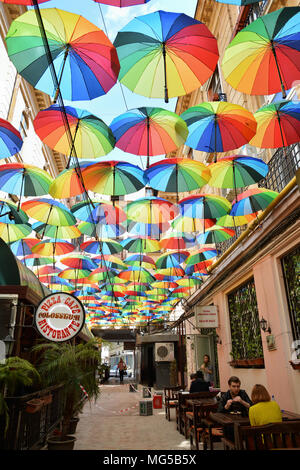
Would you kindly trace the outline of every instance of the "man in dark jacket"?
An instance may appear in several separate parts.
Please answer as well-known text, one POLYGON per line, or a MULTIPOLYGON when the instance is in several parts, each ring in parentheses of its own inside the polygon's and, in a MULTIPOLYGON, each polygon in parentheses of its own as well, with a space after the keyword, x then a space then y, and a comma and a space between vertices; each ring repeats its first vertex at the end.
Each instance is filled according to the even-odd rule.
POLYGON ((221 398, 217 412, 240 412, 242 416, 248 416, 248 412, 249 408, 252 404, 251 400, 245 391, 240 389, 241 383, 239 377, 231 376, 228 381, 229 389, 221 398))
POLYGON ((210 383, 211 382, 205 382, 203 378, 203 374, 200 370, 196 372, 196 378, 191 384, 190 388, 189 393, 194 393, 204 391, 209 391, 210 383))

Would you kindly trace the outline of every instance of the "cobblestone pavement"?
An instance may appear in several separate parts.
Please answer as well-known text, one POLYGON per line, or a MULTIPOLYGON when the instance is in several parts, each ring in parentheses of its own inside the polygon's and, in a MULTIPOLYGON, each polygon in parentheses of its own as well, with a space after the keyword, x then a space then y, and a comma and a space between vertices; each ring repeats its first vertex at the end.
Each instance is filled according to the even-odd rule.
POLYGON ((142 395, 143 386, 139 385, 137 392, 129 392, 129 381, 124 378, 124 384, 120 385, 118 379, 110 378, 108 383, 101 385, 101 395, 95 404, 86 404, 77 426, 76 439, 74 450, 190 450, 190 443, 176 430, 175 409, 171 409, 171 421, 166 421, 164 407, 160 409, 153 409, 153 415, 147 416, 139 416, 139 400, 145 400, 142 395))

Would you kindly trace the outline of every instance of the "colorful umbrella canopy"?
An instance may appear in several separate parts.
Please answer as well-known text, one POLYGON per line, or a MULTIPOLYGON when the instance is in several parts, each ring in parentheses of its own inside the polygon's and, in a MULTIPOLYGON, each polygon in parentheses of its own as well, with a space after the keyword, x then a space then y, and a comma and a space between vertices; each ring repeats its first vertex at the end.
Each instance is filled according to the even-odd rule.
POLYGON ((19 152, 23 144, 23 141, 21 135, 17 129, 13 126, 6 120, 0 118, 0 159, 8 158, 13 155, 19 152))
POLYGON ((256 218, 257 214, 256 212, 252 214, 246 214, 242 216, 237 216, 225 215, 217 219, 216 223, 218 226, 227 227, 234 227, 244 225, 246 225, 256 218))
POLYGON ((142 253, 146 252, 148 253, 152 253, 160 251, 160 245, 158 241, 153 239, 147 238, 137 238, 139 237, 133 238, 129 238, 129 237, 121 241, 122 248, 130 252, 135 253, 142 253))
POLYGON ((170 97, 185 95, 198 88, 207 81, 215 69, 219 56, 217 42, 215 38, 204 24, 182 13, 165 12, 160 10, 150 14, 134 18, 117 34, 114 44, 117 50, 121 66, 119 77, 120 82, 137 94, 154 98, 165 98, 166 103, 170 97))
POLYGON ((97 263, 99 267, 107 267, 115 269, 119 269, 123 270, 127 268, 127 265, 119 258, 113 255, 104 255, 106 254, 102 255, 94 256, 92 259, 97 263))
POLYGON ((75 280, 76 281, 80 279, 84 279, 88 277, 90 275, 91 271, 86 269, 81 269, 77 268, 79 269, 66 269, 62 271, 58 274, 59 277, 63 279, 66 279, 74 281, 75 280))
POLYGON ((114 278, 115 276, 116 275, 112 272, 107 270, 110 268, 98 268, 94 270, 93 271, 93 272, 89 274, 89 278, 88 279, 92 282, 97 282, 105 280, 114 278))
POLYGON ((115 147, 115 139, 109 127, 99 118, 87 111, 65 105, 64 109, 57 105, 53 105, 39 112, 34 120, 34 127, 36 132, 40 139, 52 149, 65 155, 72 155, 74 148, 78 158, 92 159, 106 155, 115 147), (65 120, 67 118, 72 138, 72 142, 71 147, 68 134, 66 133, 65 120))
POLYGON ((196 252, 192 253, 185 261, 187 266, 194 265, 199 264, 197 263, 202 263, 207 260, 216 256, 218 252, 214 249, 210 248, 202 248, 196 252))
POLYGON ((192 218, 209 219, 217 218, 227 214, 231 209, 231 204, 226 198, 219 196, 207 194, 199 194, 195 195, 189 196, 179 201, 178 205, 179 205, 181 212, 183 216, 192 218))
POLYGON ((300 141, 300 106, 299 102, 288 101, 284 100, 261 107, 254 115, 254 116, 258 123, 257 132, 249 144, 262 148, 275 148, 284 147, 300 141))
POLYGON ((32 252, 39 255, 48 256, 54 255, 59 256, 64 255, 73 251, 75 247, 72 243, 67 242, 63 240, 57 239, 47 239, 49 240, 45 240, 41 241, 32 248, 32 252))
POLYGON ((42 275, 49 275, 47 276, 55 275, 60 272, 61 272, 61 269, 57 267, 49 266, 43 266, 38 269, 34 270, 35 273, 41 276, 42 275))
POLYGON ((166 231, 170 228, 170 226, 167 222, 160 224, 148 224, 141 222, 136 221, 132 221, 128 218, 126 226, 127 230, 130 235, 135 235, 147 238, 159 239, 161 234, 166 231))
POLYGON ((94 224, 117 225, 122 222, 126 221, 126 216, 125 212, 116 205, 113 205, 107 202, 92 201, 92 204, 86 201, 82 201, 72 206, 71 211, 75 217, 83 221, 94 224))
POLYGON ((156 267, 159 269, 163 269, 170 268, 179 267, 179 265, 185 261, 189 255, 189 251, 181 251, 179 252, 170 252, 165 253, 158 258, 157 257, 156 263, 156 267))
MULTIPOLYGON (((84 100, 90 100, 107 93, 116 82, 120 67, 118 58, 115 48, 103 32, 97 27, 81 16, 76 14, 54 8, 41 9, 41 15, 50 49, 51 56, 58 79, 61 93, 64 98, 71 101, 84 100)), ((34 87, 52 96, 54 95, 53 83, 46 50, 40 30, 37 16, 34 10, 29 10, 12 22, 6 37, 7 48, 10 58, 20 74, 34 87)))
POLYGON ((256 132, 257 124, 253 114, 241 106, 225 102, 219 101, 217 102, 205 102, 191 107, 181 115, 188 125, 189 133, 186 144, 194 149, 210 153, 225 152, 238 148, 250 141, 256 132))
POLYGON ((137 155, 144 155, 148 157, 147 168, 149 167, 149 158, 150 156, 167 154, 181 146, 186 140, 188 133, 187 125, 178 115, 170 111, 161 108, 153 107, 143 107, 130 110, 115 118, 110 125, 112 131, 116 139, 116 146, 126 152, 137 155))
POLYGON ((99 224, 99 225, 87 222, 83 222, 78 225, 79 231, 83 234, 87 235, 94 238, 98 237, 101 238, 118 238, 123 235, 127 231, 120 225, 109 225, 99 224))
POLYGON ((32 254, 30 255, 26 255, 21 261, 28 266, 32 266, 32 267, 36 266, 37 267, 49 264, 53 263, 52 262, 52 258, 48 257, 44 257, 40 255, 36 254, 32 254))
POLYGON ((211 227, 216 223, 216 219, 211 219, 207 218, 203 219, 180 216, 175 218, 175 219, 171 221, 171 225, 174 232, 178 234, 181 233, 181 234, 198 232, 202 232, 211 227))
POLYGON ((60 262, 65 265, 71 268, 77 269, 88 270, 92 270, 97 268, 97 264, 90 258, 88 256, 77 254, 73 254, 73 255, 61 259, 60 262))
POLYGON ((95 162, 93 161, 86 162, 82 161, 77 165, 71 165, 60 173, 52 182, 49 189, 49 193, 52 197, 61 199, 66 198, 74 197, 84 193, 85 189, 84 184, 81 173, 81 169, 95 162))
POLYGON ((184 276, 185 274, 185 272, 183 268, 178 266, 173 267, 163 268, 156 271, 155 278, 159 280, 163 279, 160 277, 162 276, 184 276))
POLYGON ((31 225, 27 224, 9 224, 1 222, 0 223, 0 238, 2 238, 5 242, 9 244, 10 243, 24 238, 31 234, 32 230, 32 229, 31 225))
POLYGON ((161 237, 160 244, 161 248, 165 250, 171 250, 175 249, 179 250, 184 249, 186 248, 186 244, 182 237, 178 236, 178 234, 174 233, 169 233, 169 234, 162 238, 161 237))
POLYGON ((229 239, 235 235, 235 231, 231 229, 215 225, 215 226, 208 230, 208 231, 197 236, 197 240, 198 244, 213 244, 220 243, 229 239))
POLYGON ((125 211, 127 213, 127 217, 132 220, 148 224, 161 223, 169 221, 175 217, 178 213, 178 208, 173 204, 169 201, 162 198, 152 196, 152 197, 138 199, 127 204, 125 211))
POLYGON ((15 194, 20 196, 38 196, 48 194, 52 178, 47 172, 35 166, 22 163, 11 163, 0 166, 0 190, 11 194, 15 194))
POLYGON ((187 276, 177 280, 176 283, 180 286, 185 287, 189 287, 189 288, 200 285, 202 282, 202 280, 196 277, 191 276, 187 276))
POLYGON ((81 236, 81 232, 79 230, 76 226, 63 226, 47 225, 41 222, 37 222, 32 224, 32 228, 37 234, 48 237, 52 238, 67 239, 73 239, 77 238, 81 236))
POLYGON ((108 161, 104 162, 100 162, 89 166, 83 169, 82 174, 86 188, 96 193, 114 196, 117 195, 123 195, 136 192, 143 188, 146 183, 144 176, 143 170, 139 167, 126 162, 118 161, 108 161))
POLYGON ((129 256, 125 259, 125 263, 130 266, 140 266, 147 269, 155 269, 155 261, 150 257, 145 255, 139 254, 136 254, 129 256))
POLYGON ((29 218, 25 212, 17 207, 17 205, 9 201, 2 199, 0 199, 0 222, 2 223, 13 224, 25 224, 28 222, 29 218))
POLYGON ((22 209, 31 217, 39 221, 50 225, 63 226, 76 225, 76 219, 71 213, 66 206, 59 202, 52 199, 42 198, 36 198, 24 202, 22 205, 22 209))
POLYGON ((232 209, 229 215, 236 216, 240 216, 248 214, 251 214, 260 210, 264 210, 278 195, 278 193, 274 191, 269 190, 260 188, 253 188, 255 189, 250 189, 238 195, 237 201, 233 201, 232 209))
POLYGON ((108 255, 117 253, 122 252, 123 248, 121 244, 113 240, 102 238, 104 239, 102 239, 98 241, 88 241, 84 242, 80 245, 80 249, 89 253, 97 254, 101 253, 104 255, 108 255))
POLYGON ((268 165, 259 159, 241 155, 234 155, 219 159, 217 163, 211 164, 209 167, 211 174, 211 178, 209 181, 209 186, 224 188, 239 188, 251 185, 256 183, 266 176, 268 172, 268 165))
POLYGON ((282 91, 284 99, 286 95, 285 90, 290 89, 295 81, 300 79, 300 50, 299 45, 300 21, 300 7, 285 7, 258 18, 239 32, 234 38, 226 49, 222 63, 222 68, 226 81, 234 88, 241 92, 253 95, 268 95, 282 91))
MULTIPOLYGON (((119 7, 123 7, 134 6, 142 4, 144 4, 150 1, 151 0, 94 0, 95 2, 107 5, 119 7)), ((48 0, 44 0, 42 1, 46 1, 48 0)))
POLYGON ((32 247, 38 243, 39 243, 39 240, 35 238, 23 238, 10 244, 10 248, 13 253, 17 256, 25 256, 31 254, 32 254, 32 247))
POLYGON ((166 192, 185 192, 200 188, 206 184, 207 184, 211 176, 209 168, 200 162, 186 158, 171 158, 169 159, 165 159, 153 164, 145 171, 145 175, 148 180, 151 187, 158 190, 166 192))
MULTIPOLYGON (((32 0, 0 0, 1 2, 9 4, 27 5, 30 6, 32 5, 32 0)), ((48 1, 50 0, 37 0, 37 3, 43 3, 48 1)))
POLYGON ((139 282, 143 282, 150 283, 154 281, 156 279, 144 268, 134 267, 130 267, 125 271, 121 271, 118 275, 119 278, 130 281, 139 282))

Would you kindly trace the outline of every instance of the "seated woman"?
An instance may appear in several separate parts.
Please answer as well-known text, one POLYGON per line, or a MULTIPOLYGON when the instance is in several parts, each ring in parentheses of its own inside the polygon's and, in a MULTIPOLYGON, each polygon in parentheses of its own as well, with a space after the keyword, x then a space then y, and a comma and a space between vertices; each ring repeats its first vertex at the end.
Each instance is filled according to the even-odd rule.
POLYGON ((264 386, 260 384, 256 384, 253 388, 251 395, 251 399, 254 405, 249 408, 249 417, 251 426, 259 426, 271 423, 280 422, 282 421, 282 416, 280 408, 277 402, 271 400, 271 398, 267 390, 264 386))

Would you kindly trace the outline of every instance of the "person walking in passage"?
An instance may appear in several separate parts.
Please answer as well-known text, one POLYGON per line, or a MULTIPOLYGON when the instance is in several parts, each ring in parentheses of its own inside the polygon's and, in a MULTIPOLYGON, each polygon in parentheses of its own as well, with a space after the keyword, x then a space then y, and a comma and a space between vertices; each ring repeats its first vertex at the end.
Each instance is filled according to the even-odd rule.
POLYGON ((280 422, 282 421, 282 414, 279 406, 277 402, 271 399, 270 394, 264 386, 260 384, 255 384, 252 390, 251 397, 253 404, 249 409, 249 417, 251 426, 259 426, 271 423, 280 422))
POLYGON ((202 370, 204 376, 204 380, 207 382, 210 382, 211 385, 213 385, 214 379, 213 375, 214 375, 213 367, 210 362, 210 356, 207 354, 206 353, 203 357, 203 362, 201 366, 200 365, 200 370, 202 370))
POLYGON ((123 379, 124 373, 127 367, 126 368, 126 364, 123 360, 123 358, 120 358, 119 362, 117 367, 119 371, 120 381, 120 383, 123 383, 123 379))

